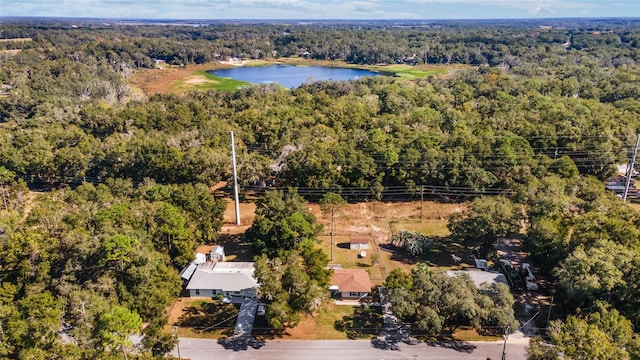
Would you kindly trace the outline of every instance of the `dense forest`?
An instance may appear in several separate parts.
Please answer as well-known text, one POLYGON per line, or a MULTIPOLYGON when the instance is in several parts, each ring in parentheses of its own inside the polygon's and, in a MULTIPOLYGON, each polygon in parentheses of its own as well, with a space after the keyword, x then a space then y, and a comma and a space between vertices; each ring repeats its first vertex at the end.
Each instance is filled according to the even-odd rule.
MULTIPOLYGON (((307 200, 316 201, 331 191, 350 201, 374 199, 407 199, 421 194, 449 202, 475 199, 469 211, 452 221, 452 234, 488 252, 500 231, 487 234, 484 229, 492 226, 490 212, 518 206, 528 230, 525 241, 535 262, 557 282, 567 320, 555 322, 548 338, 566 355, 577 359, 592 343, 609 344, 601 359, 638 357, 640 346, 632 334, 640 325, 640 215, 604 189, 603 181, 616 173, 615 165, 627 161, 640 128, 640 22, 636 20, 411 23, 213 24, 198 26, 168 26, 45 21, 4 21, 0 25, 0 39, 28 38, 30 41, 0 41, 0 325, 0 357, 81 359, 128 355, 128 335, 143 330, 145 351, 134 354, 140 358, 163 355, 173 346, 174 337, 162 331, 164 310, 181 289, 177 271, 189 261, 197 244, 215 242, 225 204, 210 193, 210 185, 231 177, 229 131, 235 131, 240 184, 246 189, 293 188, 307 200), (448 75, 411 79, 383 76, 346 82, 311 82, 290 90, 273 84, 230 90, 147 96, 128 85, 133 72, 154 68, 154 58, 185 67, 228 58, 271 59, 300 56, 305 51, 314 60, 340 60, 357 64, 453 64, 448 75), (567 335, 584 328, 593 339, 576 346, 567 335), (49 189, 35 199, 30 189, 49 189), (612 317, 620 321, 605 323, 601 318, 612 317)), ((542 341, 532 344, 532 358, 554 358, 542 341)), ((415 278, 429 279, 428 272, 419 270, 415 278)), ((327 282, 322 273, 317 283, 327 282)))

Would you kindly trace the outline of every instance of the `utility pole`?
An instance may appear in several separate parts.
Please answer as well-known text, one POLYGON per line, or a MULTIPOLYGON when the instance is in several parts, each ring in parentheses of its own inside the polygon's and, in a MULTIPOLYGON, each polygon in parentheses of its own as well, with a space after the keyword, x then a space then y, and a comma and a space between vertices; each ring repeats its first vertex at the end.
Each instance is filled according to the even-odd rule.
POLYGON ((509 328, 509 326, 507 326, 505 330, 504 338, 504 342, 502 356, 502 360, 505 360, 506 358, 506 344, 508 336, 509 328))
POLYGON ((236 224, 239 225, 241 224, 240 217, 239 203, 238 186, 237 178, 236 159, 235 150, 234 133, 235 132, 231 131, 231 141, 232 163, 233 172, 234 190, 235 209, 236 219, 236 224))
POLYGON ((331 221, 330 240, 330 260, 332 263, 333 259, 333 255, 334 237, 334 231, 335 223, 334 225, 335 219, 334 221, 335 211, 335 205, 331 207, 331 221))
POLYGON ((177 334, 177 331, 178 327, 174 325, 174 335, 176 339, 176 343, 178 355, 178 359, 181 360, 181 357, 179 345, 179 338, 177 334))
POLYGON ((628 167, 626 182, 623 196, 622 200, 625 204, 628 193, 628 191, 630 184, 631 178, 635 164, 636 157, 639 145, 640 145, 640 134, 637 134, 637 138, 630 166, 628 167))
POLYGON ((549 307, 548 314, 546 322, 546 326, 548 327, 549 322, 551 314, 552 306, 553 306, 554 296, 553 297, 552 295, 551 300, 549 307))
POLYGON ((421 195, 420 218, 420 222, 424 221, 423 220, 423 207, 424 189, 424 185, 421 185, 421 195))

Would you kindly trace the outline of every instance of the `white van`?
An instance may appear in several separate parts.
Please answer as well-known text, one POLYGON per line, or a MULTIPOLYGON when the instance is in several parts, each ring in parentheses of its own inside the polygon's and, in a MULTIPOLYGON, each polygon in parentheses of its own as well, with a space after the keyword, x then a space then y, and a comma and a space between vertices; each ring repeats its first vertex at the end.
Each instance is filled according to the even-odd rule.
POLYGON ((537 283, 537 280, 533 274, 531 270, 531 268, 530 264, 526 263, 522 263, 520 270, 520 273, 526 285, 527 290, 531 290, 536 291, 539 287, 537 283))

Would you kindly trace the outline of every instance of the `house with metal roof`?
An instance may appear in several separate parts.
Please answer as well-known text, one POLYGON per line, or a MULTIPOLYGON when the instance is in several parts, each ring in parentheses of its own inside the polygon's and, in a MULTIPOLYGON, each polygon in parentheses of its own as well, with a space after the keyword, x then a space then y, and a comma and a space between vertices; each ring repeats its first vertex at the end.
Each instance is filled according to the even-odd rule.
POLYGON ((353 234, 351 235, 350 236, 350 249, 354 250, 362 250, 369 249, 370 247, 370 236, 365 234, 353 234))
POLYGON ((258 284, 257 280, 253 277, 254 267, 253 262, 206 262, 198 265, 190 279, 189 283, 186 287, 191 297, 215 297, 220 294, 226 297, 255 297, 258 284))

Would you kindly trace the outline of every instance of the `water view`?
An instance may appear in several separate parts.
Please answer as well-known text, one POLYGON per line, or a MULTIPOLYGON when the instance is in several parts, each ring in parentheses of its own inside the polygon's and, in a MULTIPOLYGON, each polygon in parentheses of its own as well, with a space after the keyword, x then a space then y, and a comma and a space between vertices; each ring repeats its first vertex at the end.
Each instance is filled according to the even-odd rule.
POLYGON ((339 68, 319 66, 306 66, 284 65, 279 64, 270 66, 240 67, 207 71, 210 73, 220 77, 224 77, 249 82, 254 84, 277 83, 287 88, 295 88, 307 82, 314 81, 329 80, 336 81, 351 80, 366 76, 377 76, 381 74, 367 70, 357 69, 339 68))

